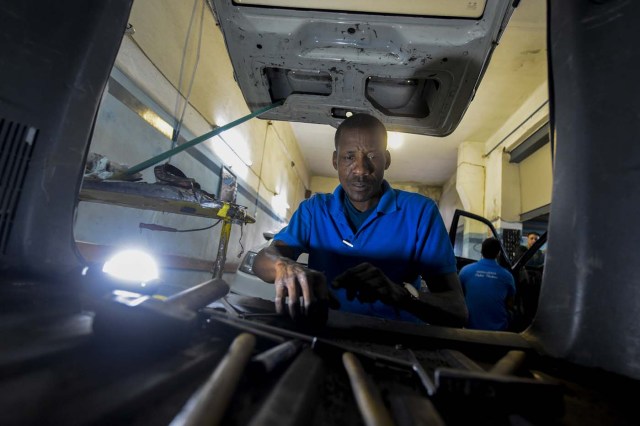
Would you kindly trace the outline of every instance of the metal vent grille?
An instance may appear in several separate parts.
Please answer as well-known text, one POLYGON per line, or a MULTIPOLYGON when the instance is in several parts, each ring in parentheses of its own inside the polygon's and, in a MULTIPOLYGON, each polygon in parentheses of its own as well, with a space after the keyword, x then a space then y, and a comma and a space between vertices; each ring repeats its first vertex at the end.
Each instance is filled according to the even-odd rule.
POLYGON ((0 253, 5 253, 20 196, 38 134, 37 128, 0 118, 0 253))

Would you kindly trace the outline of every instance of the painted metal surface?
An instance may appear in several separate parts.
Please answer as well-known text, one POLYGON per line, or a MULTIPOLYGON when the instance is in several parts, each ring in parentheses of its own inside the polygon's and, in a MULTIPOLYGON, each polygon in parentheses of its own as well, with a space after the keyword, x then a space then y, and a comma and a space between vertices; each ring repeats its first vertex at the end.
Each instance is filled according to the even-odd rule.
POLYGON ((238 5, 230 0, 213 0, 216 15, 222 30, 238 83, 252 112, 279 100, 286 100, 283 106, 265 114, 261 118, 337 125, 351 113, 368 112, 380 118, 389 130, 440 136, 448 135, 456 128, 474 95, 477 87, 513 10, 512 2, 504 0, 488 2, 481 17, 476 19, 444 18, 306 10, 238 5))

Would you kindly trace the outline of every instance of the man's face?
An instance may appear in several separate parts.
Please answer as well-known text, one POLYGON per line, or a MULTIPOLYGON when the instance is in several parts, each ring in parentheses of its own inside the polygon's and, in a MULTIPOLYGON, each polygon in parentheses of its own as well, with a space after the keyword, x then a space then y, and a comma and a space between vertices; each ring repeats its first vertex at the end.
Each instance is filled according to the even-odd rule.
POLYGON ((380 131, 358 128, 345 130, 341 133, 337 148, 333 155, 333 166, 338 172, 338 176, 341 184, 353 205, 359 210, 364 211, 376 203, 380 195, 384 172, 390 166, 390 154, 385 148, 384 135, 380 131))
POLYGON ((535 234, 529 234, 528 237, 528 245, 529 249, 538 239, 538 236, 535 234))

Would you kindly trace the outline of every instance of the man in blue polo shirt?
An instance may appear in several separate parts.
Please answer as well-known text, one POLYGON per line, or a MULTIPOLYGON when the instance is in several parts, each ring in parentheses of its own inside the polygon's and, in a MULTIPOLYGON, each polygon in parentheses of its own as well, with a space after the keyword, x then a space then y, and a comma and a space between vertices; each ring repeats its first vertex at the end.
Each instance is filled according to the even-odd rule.
POLYGON ((496 259, 501 249, 499 240, 492 238, 488 238, 483 241, 481 251, 482 259, 475 263, 464 267, 460 272, 460 278, 469 312, 468 328, 486 330, 507 330, 509 323, 509 310, 512 306, 515 292, 515 285, 513 275, 507 270, 499 265, 496 259))
POLYGON ((385 318, 452 326, 465 326, 467 314, 464 298, 457 275, 455 257, 435 202, 421 195, 393 189, 384 179, 384 172, 392 162, 386 145, 387 134, 384 125, 374 116, 358 114, 344 120, 336 131, 333 165, 338 172, 340 184, 332 194, 317 194, 301 203, 288 225, 274 237, 274 242, 257 255, 253 268, 258 277, 275 284, 277 311, 282 313, 287 295, 290 315, 305 314, 312 301, 328 297, 330 292, 339 302, 341 310, 385 318), (309 253, 308 270, 294 261, 303 252, 309 253), (427 284, 430 292, 417 292, 421 277, 427 284), (299 307, 299 296, 303 297, 304 305, 299 307))

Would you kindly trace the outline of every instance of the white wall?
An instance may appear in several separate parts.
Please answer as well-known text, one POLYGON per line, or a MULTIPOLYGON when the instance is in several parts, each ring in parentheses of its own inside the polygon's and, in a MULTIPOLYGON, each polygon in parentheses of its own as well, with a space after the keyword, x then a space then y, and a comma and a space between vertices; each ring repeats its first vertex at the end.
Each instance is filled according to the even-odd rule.
POLYGON ((444 185, 438 207, 446 228, 449 229, 456 209, 464 209, 463 205, 456 189, 456 175, 454 174, 444 185))

